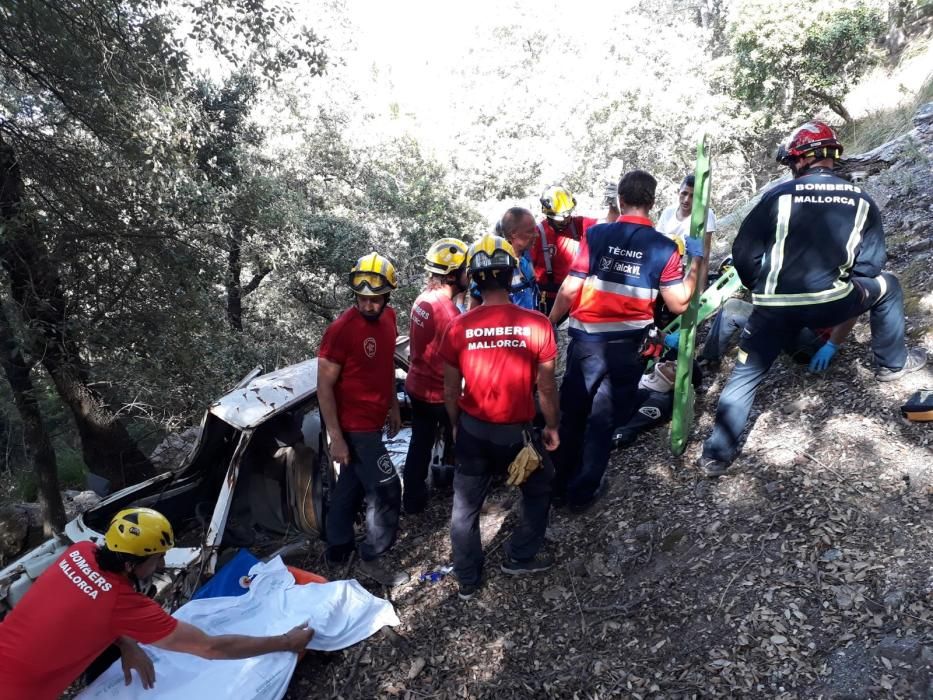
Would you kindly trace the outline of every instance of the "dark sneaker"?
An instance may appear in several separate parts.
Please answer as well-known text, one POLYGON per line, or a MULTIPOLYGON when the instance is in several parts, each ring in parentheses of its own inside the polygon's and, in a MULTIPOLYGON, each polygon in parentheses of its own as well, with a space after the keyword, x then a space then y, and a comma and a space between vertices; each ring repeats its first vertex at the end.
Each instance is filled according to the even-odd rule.
POLYGON ((554 565, 554 561, 553 557, 547 554, 540 553, 531 559, 519 560, 506 556, 500 567, 503 573, 516 576, 532 574, 542 572, 548 570, 554 565))
POLYGON ((459 586, 458 595, 461 600, 469 600, 473 598, 479 590, 479 586, 476 584, 460 584, 459 586))
POLYGON ((925 349, 919 348, 915 348, 908 351, 907 359, 903 368, 897 370, 884 367, 878 369, 875 373, 876 380, 880 382, 888 382, 897 380, 910 373, 920 370, 926 365, 927 359, 927 353, 925 349))
POLYGON ((597 489, 590 499, 582 503, 568 503, 568 509, 571 514, 576 515, 581 515, 589 510, 609 492, 609 483, 604 477, 597 489))
POLYGON ((697 462, 698 467, 705 477, 710 478, 717 478, 723 475, 728 471, 730 464, 726 462, 706 457, 701 457, 697 462))
POLYGON ((409 574, 403 571, 392 571, 380 565, 377 560, 364 561, 360 560, 357 566, 357 570, 364 575, 382 585, 389 587, 395 587, 403 585, 409 582, 410 578, 409 574))

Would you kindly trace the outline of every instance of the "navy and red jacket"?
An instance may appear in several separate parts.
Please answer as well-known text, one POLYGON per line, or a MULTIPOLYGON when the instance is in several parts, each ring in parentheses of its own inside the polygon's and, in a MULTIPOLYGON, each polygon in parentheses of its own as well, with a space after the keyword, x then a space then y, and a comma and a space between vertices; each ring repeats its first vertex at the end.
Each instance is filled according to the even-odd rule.
POLYGON ((778 185, 766 193, 742 223, 732 249, 734 264, 743 284, 752 291, 752 301, 757 306, 798 306, 831 302, 846 297, 852 290, 851 277, 875 277, 880 274, 886 255, 881 215, 877 205, 861 188, 837 176, 829 168, 816 168, 804 176, 778 185))
POLYGON ((584 285, 570 312, 569 335, 584 340, 609 340, 640 337, 654 319, 654 304, 661 287, 679 284, 683 279, 681 256, 675 242, 655 230, 650 219, 636 216, 623 216, 615 222, 592 226, 583 237, 568 275, 584 278, 584 285))

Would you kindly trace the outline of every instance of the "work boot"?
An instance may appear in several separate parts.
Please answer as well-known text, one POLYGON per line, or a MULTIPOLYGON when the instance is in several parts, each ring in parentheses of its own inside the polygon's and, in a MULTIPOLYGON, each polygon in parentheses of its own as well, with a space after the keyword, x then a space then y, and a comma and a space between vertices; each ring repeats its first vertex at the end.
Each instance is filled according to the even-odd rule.
POLYGON ((519 560, 506 556, 500 567, 503 573, 516 576, 532 574, 542 572, 548 570, 554 565, 554 561, 553 557, 545 553, 540 553, 531 559, 519 560))
POLYGON ((380 565, 378 559, 366 561, 362 560, 358 561, 357 570, 364 575, 382 585, 389 587, 395 587, 403 585, 409 582, 410 578, 409 574, 403 571, 392 571, 380 565))
POLYGON ((905 365, 900 369, 896 370, 884 367, 879 368, 875 373, 876 380, 880 382, 888 382, 897 380, 910 373, 920 370, 926 365, 927 359, 927 353, 925 349, 921 348, 909 349, 905 365))
POLYGON ((730 465, 729 463, 706 457, 700 457, 696 464, 705 477, 710 478, 718 478, 726 473, 730 465))
POLYGON ((471 599, 475 596, 479 589, 479 584, 464 584, 460 583, 458 589, 458 597, 462 600, 466 601, 471 599))

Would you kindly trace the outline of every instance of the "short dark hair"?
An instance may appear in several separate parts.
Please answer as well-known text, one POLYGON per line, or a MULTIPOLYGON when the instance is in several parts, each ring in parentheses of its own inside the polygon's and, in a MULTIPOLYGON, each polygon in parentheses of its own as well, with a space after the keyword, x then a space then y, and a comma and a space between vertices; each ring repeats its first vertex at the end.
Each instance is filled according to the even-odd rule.
POLYGON ((473 273, 472 278, 480 292, 502 289, 510 291, 513 275, 513 269, 508 269, 500 268, 493 270, 481 270, 473 273))
POLYGON ((653 176, 644 170, 633 170, 624 174, 618 183, 618 193, 620 201, 625 205, 649 209, 654 205, 657 182, 653 176))
POLYGON ((681 184, 681 188, 687 186, 685 187, 695 188, 695 174, 691 173, 685 176, 681 184))
POLYGON ((520 207, 511 207, 505 212, 496 226, 496 234, 510 240, 512 234, 522 220, 527 216, 534 218, 534 216, 530 210, 520 207))

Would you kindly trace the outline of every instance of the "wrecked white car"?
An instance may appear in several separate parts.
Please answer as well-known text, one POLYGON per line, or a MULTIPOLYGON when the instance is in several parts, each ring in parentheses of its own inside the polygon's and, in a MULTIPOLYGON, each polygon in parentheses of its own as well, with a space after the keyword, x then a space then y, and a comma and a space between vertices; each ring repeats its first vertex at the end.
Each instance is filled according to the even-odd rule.
MULTIPOLYGON (((64 535, 48 540, 0 571, 0 618, 17 604, 36 578, 71 544, 83 540, 100 541, 112 517, 121 509, 133 506, 155 507, 169 518, 176 530, 176 546, 166 554, 166 569, 152 577, 146 592, 172 610, 188 600, 201 582, 215 572, 222 547, 250 546, 248 538, 254 524, 298 546, 307 546, 308 537, 323 536, 328 490, 337 478, 329 456, 317 402, 317 359, 312 359, 263 375, 257 368, 206 410, 197 442, 179 467, 115 493, 67 524, 64 535), (240 513, 250 514, 247 528, 236 522, 240 513)), ((386 444, 398 469, 404 461, 411 432, 407 427, 386 444)), ((408 337, 399 337, 395 354, 397 381, 400 387, 408 367, 408 337)), ((408 417, 403 403, 403 421, 408 417)))

